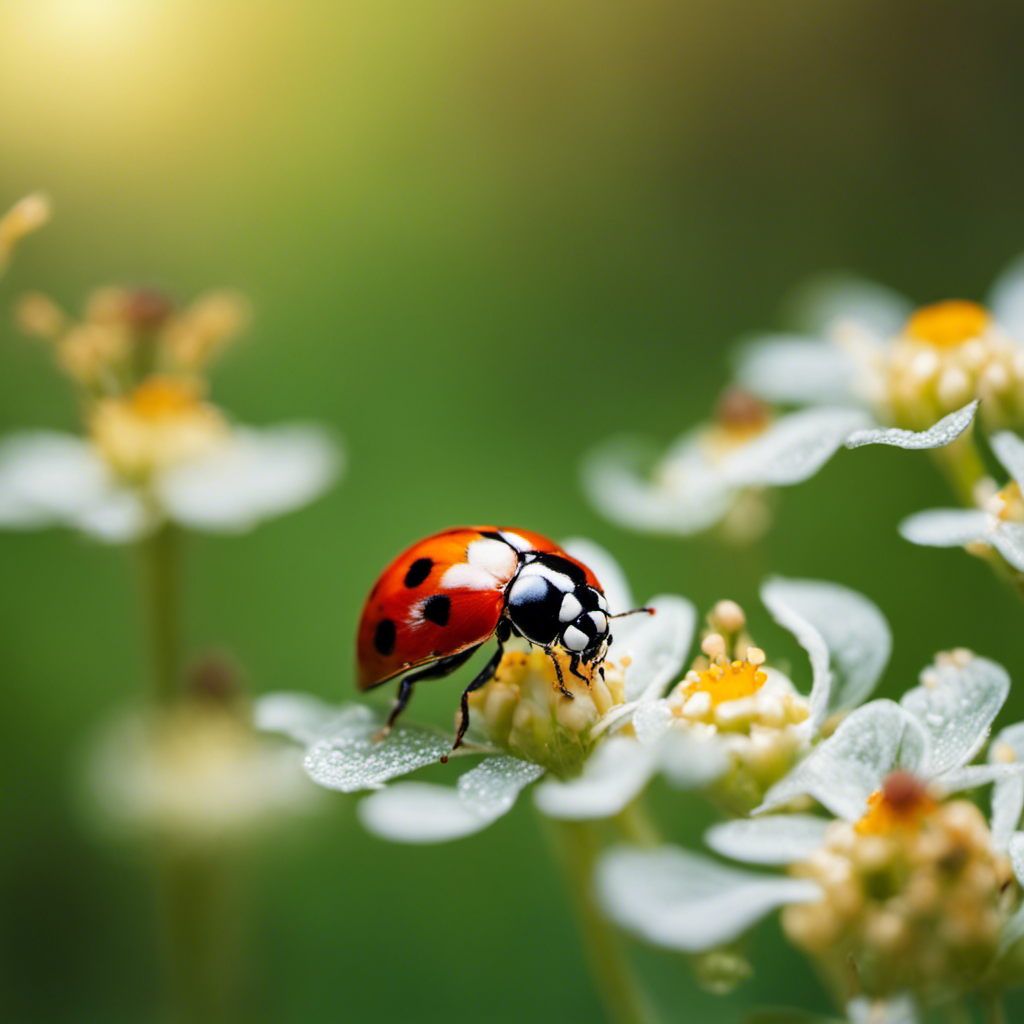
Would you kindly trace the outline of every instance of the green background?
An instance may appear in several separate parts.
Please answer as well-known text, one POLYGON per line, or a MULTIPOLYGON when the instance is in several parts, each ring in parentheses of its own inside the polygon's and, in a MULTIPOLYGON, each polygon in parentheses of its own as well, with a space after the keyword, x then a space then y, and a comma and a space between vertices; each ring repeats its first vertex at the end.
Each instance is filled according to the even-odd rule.
MULTIPOLYGON (((949 500, 926 456, 878 447, 842 453, 809 484, 782 493, 777 527, 757 549, 628 535, 598 518, 581 498, 576 466, 591 443, 627 429, 666 440, 707 414, 727 376, 728 348, 742 334, 777 325, 786 291, 813 272, 848 267, 921 300, 983 296, 994 275, 1024 247, 1022 93, 1023 8, 1018 4, 780 2, 150 2, 30 0, 0 8, 0 206, 41 187, 56 200, 56 221, 24 245, 1 288, 4 318, 19 291, 39 287, 74 311, 96 284, 160 284, 186 300, 210 286, 236 285, 252 297, 256 324, 217 369, 213 395, 243 422, 322 419, 346 437, 351 470, 328 499, 239 539, 196 539, 189 548, 188 621, 190 647, 229 649, 248 669, 254 690, 301 689, 338 701, 352 696, 352 636, 363 596, 384 562, 414 539, 448 525, 486 520, 597 540, 617 554, 640 596, 675 590, 705 607, 724 596, 745 604, 759 642, 807 683, 806 663, 757 603, 758 582, 769 572, 839 581, 872 596, 893 623, 897 643, 882 692, 898 695, 937 649, 968 645, 1021 675, 1020 610, 977 560, 904 544, 894 530, 902 515, 949 500)), ((251 893, 253 1002, 267 1018, 291 1021, 595 1020, 598 1015, 546 838, 527 801, 482 835, 436 848, 387 847, 357 829, 351 799, 331 797, 329 812, 266 850, 251 893)), ((57 531, 0 535, 5 834, 2 851, 4 1018, 22 1021, 138 1021, 156 1016, 147 860, 96 837, 81 810, 77 779, 90 730, 142 687, 131 556, 57 531)), ((754 1003, 827 1006, 811 972, 766 923, 751 946, 757 976, 725 1001, 699 992, 681 959, 636 949, 636 961, 673 1020, 729 1021, 754 1003)), ((0 334, 0 428, 75 428, 73 397, 41 348, 9 327, 0 334)), ((669 834, 694 841, 711 816, 694 800, 657 790, 654 802, 669 834)), ((456 681, 420 688, 414 713, 447 725, 459 690, 456 681)), ((1024 717, 1024 696, 1014 690, 1001 724, 1024 717)))

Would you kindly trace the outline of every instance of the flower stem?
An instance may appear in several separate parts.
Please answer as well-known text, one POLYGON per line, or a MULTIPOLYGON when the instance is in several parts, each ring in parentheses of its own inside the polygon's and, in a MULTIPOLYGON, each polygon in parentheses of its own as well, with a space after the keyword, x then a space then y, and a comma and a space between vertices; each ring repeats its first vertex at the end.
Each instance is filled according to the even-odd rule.
POLYGON ((982 1001, 985 1013, 985 1018, 988 1024, 1007 1024, 1007 1018, 1005 1008, 1001 998, 997 993, 991 992, 982 995, 982 1001))
POLYGON ((641 796, 625 807, 612 821, 624 840, 637 846, 650 848, 659 844, 661 837, 656 824, 650 816, 641 796))
POLYGON ((974 435, 973 423, 963 434, 945 447, 933 449, 933 456, 945 475, 960 504, 968 508, 975 508, 975 487, 986 474, 985 467, 978 450, 974 435))
POLYGON ((151 684, 155 700, 158 705, 167 705, 178 695, 179 683, 181 618, 180 613, 180 533, 173 524, 166 521, 140 542, 143 576, 143 601, 148 637, 151 684))
POLYGON ((600 993, 610 1024, 654 1024, 656 1018, 648 1001, 634 977, 623 945, 613 926, 604 916, 597 902, 594 891, 594 870, 600 847, 599 835, 595 823, 583 821, 552 821, 556 844, 577 916, 577 921, 593 981, 600 993))

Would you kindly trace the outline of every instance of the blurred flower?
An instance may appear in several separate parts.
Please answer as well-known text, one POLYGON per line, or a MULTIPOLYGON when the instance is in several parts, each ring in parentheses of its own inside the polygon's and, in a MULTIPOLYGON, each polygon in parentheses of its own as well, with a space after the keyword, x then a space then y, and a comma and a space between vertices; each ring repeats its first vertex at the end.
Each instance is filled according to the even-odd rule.
MULTIPOLYGON (((493 680, 479 690, 474 703, 469 742, 452 753, 450 735, 401 721, 385 739, 375 740, 383 719, 366 706, 350 704, 334 710, 308 695, 282 693, 264 697, 257 705, 257 726, 288 735, 306 747, 305 767, 311 778, 322 786, 344 792, 378 790, 359 804, 359 818, 372 833, 396 841, 422 843, 445 841, 478 832, 509 811, 523 788, 547 775, 534 794, 539 810, 553 818, 594 819, 617 815, 642 790, 657 767, 656 753, 630 736, 613 733, 639 705, 658 697, 680 668, 691 643, 696 618, 691 605, 680 597, 660 596, 649 602, 657 614, 618 620, 608 660, 590 687, 567 676, 574 699, 558 694, 549 660, 538 654, 509 650, 493 680), (439 760, 450 753, 454 757, 484 754, 482 762, 460 777, 455 787, 411 781, 384 786, 391 780, 439 760)), ((612 612, 634 607, 619 568, 604 552, 585 541, 567 542, 565 549, 588 564, 602 581, 612 612)))
POLYGON ((883 422, 919 431, 973 400, 982 400, 982 417, 988 429, 1024 425, 1024 260, 1017 260, 998 278, 989 297, 988 308, 966 300, 948 300, 914 310, 907 300, 879 286, 853 279, 833 278, 808 287, 801 302, 802 324, 808 335, 771 335, 752 341, 741 354, 737 375, 739 384, 767 401, 784 404, 821 404, 855 401, 868 405, 883 422))
POLYGON ((611 917, 654 943, 693 953, 733 940, 772 909, 784 906, 783 924, 788 936, 824 966, 844 999, 857 994, 884 1000, 910 993, 927 1004, 991 983, 1024 930, 1019 912, 1021 881, 1016 883, 998 833, 1005 835, 1014 858, 1024 849, 1024 833, 1012 833, 1020 825, 1019 785, 1024 767, 1004 752, 985 765, 971 765, 1009 691, 1009 678, 1000 666, 962 650, 938 657, 899 704, 879 699, 857 710, 768 794, 758 813, 811 797, 835 816, 832 821, 811 814, 785 813, 716 825, 705 835, 709 846, 722 855, 760 865, 788 868, 788 877, 747 873, 671 847, 648 851, 620 848, 609 853, 598 876, 602 898, 611 917), (995 781, 992 832, 973 803, 946 799, 950 794, 995 781))
POLYGON ((912 515, 901 523, 899 529, 903 537, 913 543, 926 546, 949 547, 963 546, 970 552, 986 556, 994 549, 1013 569, 1024 573, 1024 499, 1021 488, 1024 484, 1024 441, 1014 434, 1005 430, 990 437, 993 452, 1010 475, 1012 481, 1000 490, 995 482, 986 477, 975 490, 978 507, 973 509, 932 509, 912 515))
POLYGON ((18 201, 13 207, 0 217, 0 275, 4 271, 15 248, 22 238, 46 224, 52 216, 52 208, 49 198, 40 193, 33 193, 18 201))
POLYGON ((223 412, 206 400, 205 369, 211 357, 247 323, 247 305, 231 292, 211 292, 178 314, 171 299, 155 290, 104 288, 90 296, 83 323, 74 324, 48 299, 38 294, 23 298, 18 315, 23 327, 52 344, 58 363, 78 386, 87 438, 42 431, 20 433, 0 443, 0 525, 15 529, 67 524, 104 541, 122 542, 139 538, 169 520, 197 529, 228 532, 246 530, 266 519, 305 505, 321 494, 340 473, 342 460, 337 443, 319 426, 297 424, 261 429, 232 426, 223 412))
POLYGON ((253 731, 249 708, 238 689, 237 677, 230 666, 216 658, 201 663, 189 677, 187 695, 169 707, 125 714, 109 724, 92 751, 88 768, 89 788, 106 822, 129 832, 191 847, 239 840, 286 817, 309 813, 317 806, 321 795, 305 776, 294 746, 279 744, 253 731))
POLYGON ((797 760, 806 755, 828 721, 857 707, 872 692, 886 666, 891 649, 891 633, 883 615, 871 601, 856 592, 831 583, 774 578, 762 587, 762 599, 778 623, 792 633, 810 656, 813 683, 808 698, 800 695, 785 674, 768 666, 765 652, 751 643, 743 610, 731 600, 718 603, 708 618, 709 628, 702 641, 702 655, 665 698, 648 702, 634 711, 632 721, 637 737, 647 746, 664 745, 663 770, 673 784, 704 790, 729 813, 743 815, 760 804, 769 788, 786 774, 797 760), (676 737, 685 743, 664 744, 668 737, 676 737))
POLYGON ((794 412, 777 418, 766 407, 742 392, 730 392, 719 406, 715 421, 683 434, 650 468, 650 444, 634 438, 616 438, 595 449, 584 459, 582 483, 595 508, 617 524, 644 531, 688 535, 720 525, 726 538, 743 543, 759 537, 770 524, 770 509, 766 501, 765 488, 794 485, 812 477, 841 447, 854 448, 870 444, 886 444, 911 450, 946 446, 969 427, 977 406, 974 402, 954 411, 922 432, 876 427, 868 413, 861 409, 827 406, 794 412))

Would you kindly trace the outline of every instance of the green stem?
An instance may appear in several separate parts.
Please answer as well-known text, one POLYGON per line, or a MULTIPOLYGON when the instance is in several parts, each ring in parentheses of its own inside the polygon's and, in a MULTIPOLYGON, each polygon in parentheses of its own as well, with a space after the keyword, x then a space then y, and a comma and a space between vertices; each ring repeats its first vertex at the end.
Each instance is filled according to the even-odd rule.
POLYGON ((624 840, 637 846, 650 848, 659 845, 661 837, 658 827, 650 816, 641 796, 637 798, 625 808, 613 819, 613 823, 624 840))
POLYGON ((656 1017, 633 975, 624 947, 614 928, 603 915, 594 892, 594 870, 600 847, 599 834, 594 823, 583 821, 553 821, 552 825, 566 880, 570 890, 580 932, 593 981, 600 994, 611 1024, 654 1024, 656 1017))
POLYGON ((1001 997, 996 993, 986 993, 982 995, 982 1001, 985 1013, 985 1017, 988 1024, 1007 1024, 1007 1015, 1001 997))
POLYGON ((958 438, 945 447, 933 449, 933 457, 942 470, 961 505, 968 508, 975 508, 975 489, 977 484, 987 474, 974 437, 974 426, 972 425, 958 438))
POLYGON ((180 533, 172 523, 164 522, 140 543, 143 567, 143 603, 148 637, 151 684, 155 700, 158 705, 167 705, 177 697, 179 692, 180 646, 181 619, 180 612, 180 533))

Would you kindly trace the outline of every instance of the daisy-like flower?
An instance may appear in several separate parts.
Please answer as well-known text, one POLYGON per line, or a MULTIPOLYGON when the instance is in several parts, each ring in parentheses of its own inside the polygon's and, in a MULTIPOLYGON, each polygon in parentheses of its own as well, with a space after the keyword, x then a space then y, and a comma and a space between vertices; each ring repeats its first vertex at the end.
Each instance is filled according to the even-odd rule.
POLYGON ((169 520, 198 530, 238 532, 315 500, 339 474, 342 460, 338 446, 322 428, 305 423, 261 429, 233 426, 221 410, 206 399, 205 369, 212 358, 246 324, 248 308, 239 296, 226 292, 211 292, 180 312, 159 291, 106 288, 90 297, 83 323, 74 323, 43 295, 30 295, 21 302, 21 325, 51 345, 59 365, 78 386, 86 437, 46 431, 22 432, 0 442, 0 526, 17 529, 65 524, 104 541, 118 543, 142 537, 169 520))
POLYGON ((104 824, 135 836, 145 836, 191 848, 242 840, 282 819, 311 813, 319 805, 322 794, 305 776, 297 750, 254 731, 248 704, 242 698, 234 671, 219 658, 203 661, 188 678, 186 694, 171 706, 122 714, 108 724, 93 746, 87 767, 87 787, 104 824))
POLYGON ((661 456, 652 458, 649 441, 619 437, 598 447, 583 460, 583 485, 593 505, 610 520, 632 529, 665 534, 690 535, 719 525, 725 537, 739 543, 755 539, 769 527, 771 517, 765 489, 797 484, 814 476, 842 447, 855 448, 871 444, 884 444, 909 449, 930 449, 948 445, 968 429, 977 407, 976 401, 959 408, 920 431, 877 426, 866 409, 835 405, 806 409, 776 417, 770 408, 745 391, 730 391, 719 405, 714 420, 685 433, 661 456))
POLYGON ((768 401, 781 404, 814 405, 855 402, 865 404, 884 423, 919 431, 972 400, 982 399, 982 420, 989 430, 1024 425, 1024 260, 1017 260, 996 280, 985 306, 966 300, 947 300, 915 310, 907 300, 879 286, 850 279, 830 279, 808 288, 801 304, 804 334, 773 335, 754 340, 741 353, 737 376, 739 385, 768 401))
MULTIPOLYGON (((493 679, 473 695, 469 742, 452 752, 450 735, 400 720, 385 739, 375 740, 384 718, 365 705, 352 704, 333 709, 314 698, 298 694, 271 694, 257 703, 257 725, 263 729, 286 734, 305 746, 305 769, 319 785, 344 792, 375 790, 359 804, 359 815, 366 828, 385 839, 414 843, 442 842, 478 832, 509 811, 524 788, 543 779, 534 791, 536 806, 549 817, 586 820, 611 817, 628 805, 646 785, 657 766, 657 751, 618 731, 636 708, 659 696, 681 667, 695 632, 695 612, 688 601, 668 594, 647 602, 657 613, 618 620, 602 681, 598 672, 590 686, 566 675, 573 699, 558 693, 551 659, 528 650, 508 650, 493 679), (395 779, 447 756, 481 756, 481 761, 450 786, 395 779)), ((602 551, 588 542, 568 542, 564 549, 590 566, 602 581, 612 613, 635 607, 619 567, 602 551)))
POLYGON ((693 953, 732 941, 771 910, 782 907, 786 936, 822 964, 843 1004, 852 996, 864 996, 863 1011, 874 1001, 912 997, 923 1006, 1022 977, 1015 964, 1024 927, 1020 914, 1021 882, 1014 877, 1006 847, 1017 857, 1024 851, 1024 833, 1016 833, 1024 804, 1019 726, 999 736, 985 765, 972 765, 1009 690, 1009 678, 1000 666, 962 650, 939 656, 899 704, 879 699, 857 710, 768 793, 758 812, 775 811, 812 798, 834 817, 800 813, 779 813, 716 825, 705 835, 708 845, 722 855, 754 864, 788 869, 785 876, 745 872, 669 846, 652 851, 618 848, 609 853, 599 873, 600 894, 611 917, 655 944, 693 953), (991 827, 973 803, 949 795, 995 781, 991 827))
POLYGON ((1017 572, 1024 573, 1024 498, 1021 491, 1024 486, 1024 442, 1014 433, 1003 431, 991 436, 990 441, 993 451, 1012 479, 1002 490, 989 478, 983 479, 975 489, 978 507, 973 509, 931 509, 912 515, 901 523, 899 529, 902 536, 913 543, 926 546, 949 547, 964 547, 972 553, 987 557, 994 551, 1017 572))
POLYGON ((17 245, 25 236, 37 230, 48 222, 53 214, 49 199, 41 193, 34 193, 23 198, 0 217, 0 275, 4 272, 17 245))
POLYGON ((800 694, 786 675, 769 665, 765 652, 751 643, 743 610, 731 600, 718 603, 708 618, 708 628, 701 644, 702 652, 681 681, 664 698, 648 702, 634 711, 632 722, 637 737, 647 746, 664 746, 663 769, 670 781, 688 788, 700 788, 729 813, 743 816, 763 801, 766 792, 806 755, 825 727, 869 697, 884 670, 891 651, 891 633, 884 617, 876 606, 861 594, 831 583, 774 578, 762 587, 762 599, 777 622, 794 635, 809 655, 813 679, 808 697, 800 694), (671 736, 683 741, 674 745, 664 743, 671 736))

